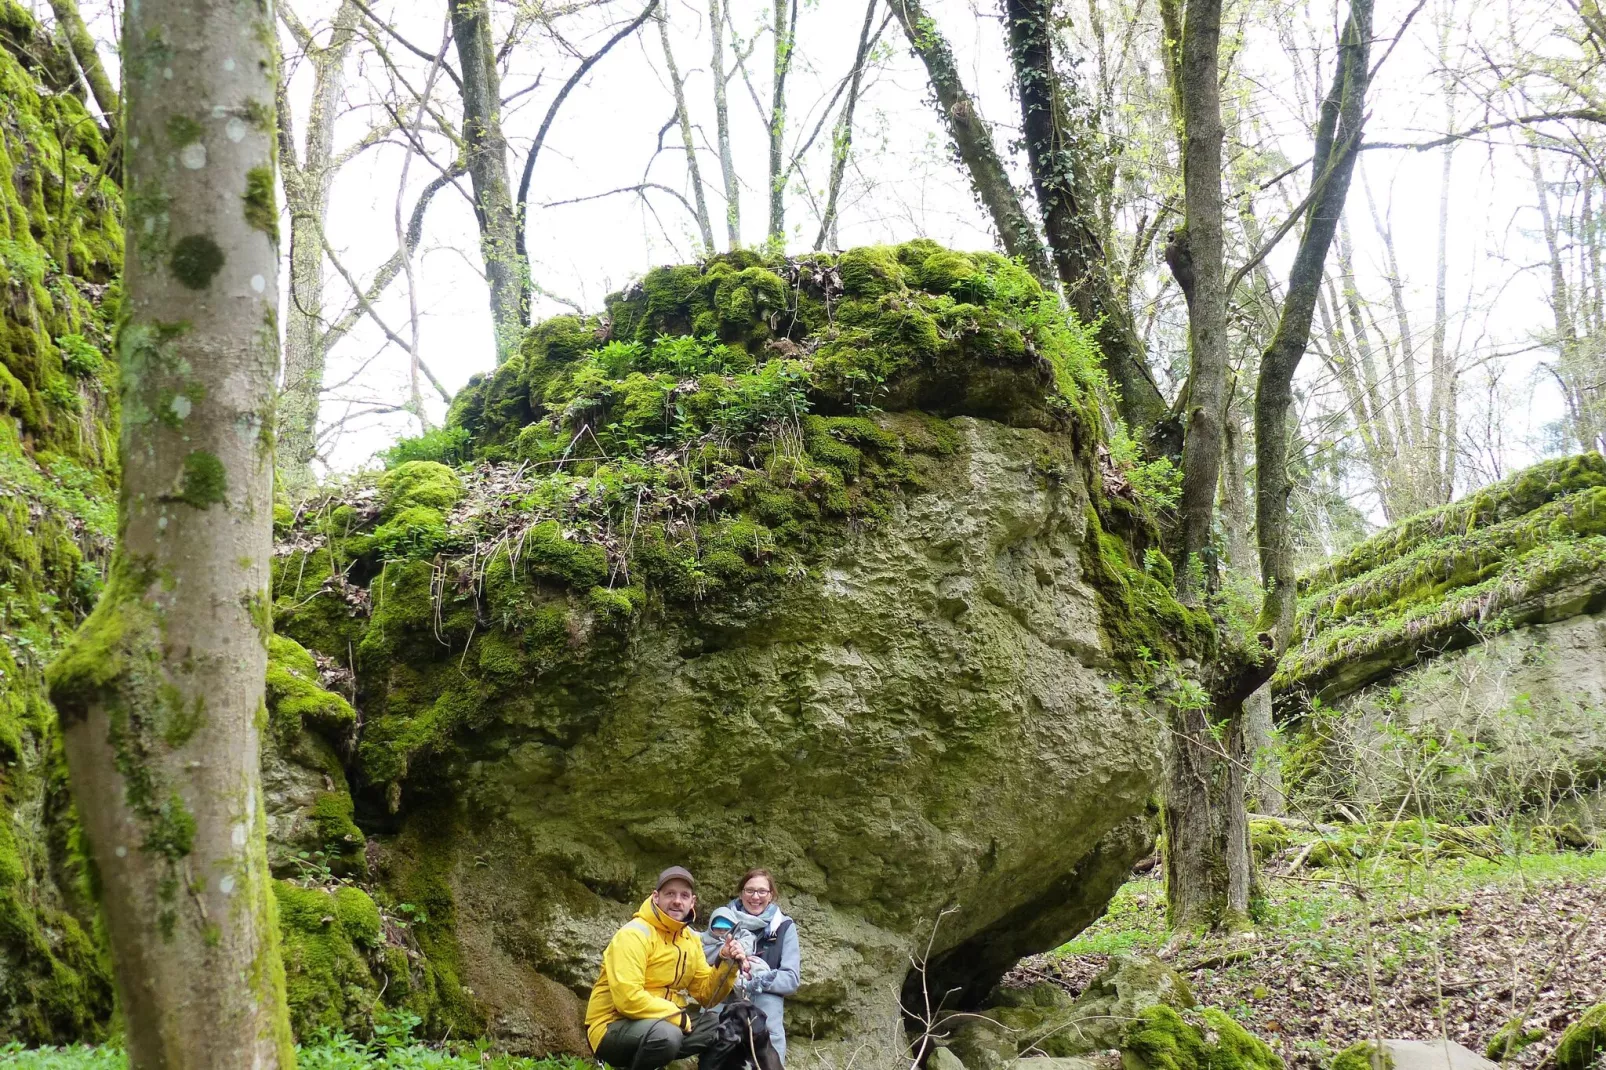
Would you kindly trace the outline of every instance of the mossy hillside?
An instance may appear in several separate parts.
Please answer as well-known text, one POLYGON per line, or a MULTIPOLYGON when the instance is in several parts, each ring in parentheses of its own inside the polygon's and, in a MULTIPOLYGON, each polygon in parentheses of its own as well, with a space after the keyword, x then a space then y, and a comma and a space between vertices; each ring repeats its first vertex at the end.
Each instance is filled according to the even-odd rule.
POLYGON ((1481 634, 1538 619, 1552 620, 1586 610, 1599 594, 1606 565, 1606 458, 1593 453, 1541 463, 1454 504, 1409 519, 1359 545, 1334 564, 1303 578, 1296 640, 1273 681, 1279 692, 1310 691, 1331 700, 1415 660, 1419 649, 1464 646, 1481 634))
POLYGON ((115 185, 105 177, 106 146, 75 92, 71 62, 13 0, 0 0, 0 291, 7 295, 0 303, 0 1038, 42 1042, 101 1036, 112 1005, 109 970, 88 927, 72 834, 51 824, 67 808, 53 713, 44 696, 43 668, 94 601, 113 532, 115 409, 116 367, 104 358, 121 249, 115 185))

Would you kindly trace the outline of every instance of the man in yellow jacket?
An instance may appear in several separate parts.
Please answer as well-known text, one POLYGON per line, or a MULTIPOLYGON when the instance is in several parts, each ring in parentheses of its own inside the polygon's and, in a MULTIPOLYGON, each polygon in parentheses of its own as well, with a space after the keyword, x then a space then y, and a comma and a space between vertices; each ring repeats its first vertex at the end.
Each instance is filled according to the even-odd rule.
POLYGON ((695 902, 694 881, 688 870, 674 865, 660 874, 655 891, 610 941, 604 953, 601 972, 589 998, 585 1019, 589 1041, 598 1058, 618 1070, 657 1070, 678 1058, 700 1054, 711 1045, 717 1023, 713 1014, 691 1015, 686 1008, 686 993, 704 1007, 712 1007, 729 995, 745 955, 739 945, 729 939, 719 952, 719 967, 709 966, 699 937, 688 925, 695 902))

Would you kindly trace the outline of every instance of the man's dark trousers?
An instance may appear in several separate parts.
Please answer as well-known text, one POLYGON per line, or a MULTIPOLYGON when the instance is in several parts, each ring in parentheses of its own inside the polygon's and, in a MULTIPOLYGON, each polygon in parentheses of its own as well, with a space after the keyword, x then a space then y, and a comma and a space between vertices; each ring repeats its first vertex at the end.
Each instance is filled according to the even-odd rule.
POLYGON ((677 1058, 703 1054, 711 1046, 715 1037, 718 1015, 704 1012, 698 1015, 689 1034, 684 1033, 675 1022, 663 1020, 622 1020, 609 1024, 596 1051, 597 1057, 616 1070, 658 1070, 677 1058))

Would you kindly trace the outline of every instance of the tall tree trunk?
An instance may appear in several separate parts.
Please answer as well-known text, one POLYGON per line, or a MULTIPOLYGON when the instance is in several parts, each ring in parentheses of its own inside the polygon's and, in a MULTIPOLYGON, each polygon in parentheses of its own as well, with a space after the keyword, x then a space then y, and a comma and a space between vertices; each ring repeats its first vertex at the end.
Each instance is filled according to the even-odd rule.
POLYGON ((125 169, 130 234, 120 335, 122 411, 118 544, 102 600, 49 672, 51 697, 59 710, 71 782, 98 882, 133 1068, 292 1067, 294 1062, 267 865, 259 764, 269 606, 273 456, 272 395, 276 368, 277 250, 273 204, 274 23, 271 5, 257 0, 144 0, 129 7, 124 28, 129 153, 125 169))
POLYGON ((1035 226, 1026 212, 996 150, 990 132, 973 98, 963 84, 950 46, 918 0, 888 0, 910 44, 924 64, 937 107, 976 194, 998 234, 1000 242, 1009 256, 1018 257, 1046 288, 1054 287, 1055 275, 1035 226))
POLYGON ((463 135, 493 319, 498 363, 506 360, 518 348, 526 323, 529 305, 528 273, 517 251, 517 223, 507 162, 507 145, 500 123, 500 88, 491 20, 486 0, 448 0, 460 67, 464 113, 463 135))
POLYGON ((1166 421, 1168 408, 1150 373, 1125 300, 1117 293, 1093 216, 1096 201, 1091 188, 1098 142, 1091 124, 1091 112, 1079 98, 1074 80, 1056 70, 1053 48, 1053 0, 1006 0, 1004 8, 1017 96, 1021 105, 1023 138, 1048 244, 1066 300, 1082 324, 1098 325, 1098 339, 1105 367, 1118 391, 1119 410, 1129 426, 1140 433, 1158 428, 1166 421))
POLYGON ((334 158, 334 133, 337 108, 345 86, 345 63, 353 38, 359 9, 347 0, 336 10, 329 42, 321 48, 288 7, 280 13, 313 67, 314 77, 304 145, 297 146, 286 100, 288 86, 278 86, 280 158, 287 210, 290 218, 289 299, 286 310, 282 384, 278 404, 278 464, 283 486, 294 498, 309 490, 313 480, 312 464, 316 451, 316 425, 327 353, 326 337, 324 244, 330 191, 337 169, 334 158))
POLYGON ((51 8, 99 110, 106 118, 108 127, 114 131, 118 126, 120 107, 118 94, 100 58, 94 39, 88 30, 75 0, 50 0, 51 8))
MULTIPOLYGON (((1181 124, 1185 222, 1167 248, 1167 259, 1184 294, 1189 316, 1189 369, 1182 464, 1182 490, 1174 546, 1178 599, 1199 606, 1216 577, 1211 541, 1226 433, 1228 368, 1221 163, 1224 134, 1220 94, 1221 0, 1188 0, 1183 9, 1169 3, 1164 22, 1169 36, 1180 28, 1180 38, 1169 46, 1175 100, 1181 124)), ((1247 927, 1252 875, 1248 845, 1241 696, 1218 697, 1218 687, 1209 686, 1209 699, 1173 705, 1169 724, 1164 808, 1167 834, 1166 883, 1169 922, 1180 940, 1199 930, 1247 927)))
POLYGON ((684 93, 684 84, 673 54, 668 29, 670 8, 665 7, 657 18, 661 44, 669 74, 676 111, 676 117, 693 193, 697 221, 705 255, 715 252, 712 224, 707 204, 704 184, 698 163, 693 129, 684 93))
POLYGON ((1447 504, 1453 493, 1456 443, 1452 432, 1456 368, 1447 348, 1448 314, 1448 266, 1447 243, 1450 220, 1449 210, 1451 191, 1453 144, 1441 149, 1441 176, 1436 253, 1435 306, 1430 355, 1430 381, 1427 439, 1431 446, 1431 454, 1426 458, 1431 475, 1432 505, 1447 504))
MULTIPOLYGON (((1230 404, 1225 426, 1221 490, 1221 515, 1228 569, 1240 583, 1255 585, 1258 566, 1250 534, 1243 405, 1249 400, 1240 388, 1230 404)), ((1247 797, 1260 813, 1279 816, 1286 812, 1280 757, 1275 745, 1271 689, 1266 683, 1244 700, 1242 724, 1244 753, 1248 764, 1247 797)), ((1246 840, 1243 846, 1246 866, 1253 863, 1246 840)))
POLYGON ((1368 86, 1373 0, 1351 0, 1349 15, 1342 32, 1339 61, 1331 87, 1321 106, 1311 171, 1314 195, 1305 213, 1305 227, 1294 260, 1278 326, 1262 357, 1256 392, 1255 423, 1257 484, 1256 511, 1264 598, 1259 625, 1264 644, 1275 658, 1286 649, 1293 630, 1296 605, 1296 580, 1292 531, 1287 510, 1292 487, 1287 466, 1293 399, 1292 381, 1309 343, 1312 320, 1327 257, 1341 216, 1360 146, 1368 86))
POLYGON ((1174 556, 1179 600, 1187 604, 1200 604, 1215 567, 1208 553, 1221 460, 1227 397, 1227 319, 1223 238, 1224 227, 1221 177, 1224 128, 1221 114, 1219 53, 1222 9, 1220 0, 1187 0, 1176 72, 1182 123, 1185 233, 1178 240, 1186 249, 1169 255, 1174 271, 1187 264, 1177 275, 1188 305, 1190 354, 1178 537, 1174 556))
POLYGON ((788 170, 785 165, 784 138, 786 111, 785 85, 792 64, 799 0, 774 0, 774 47, 772 104, 769 117, 769 193, 768 242, 775 252, 784 252, 784 195, 788 170))
POLYGON ((879 0, 869 0, 860 34, 846 99, 839 119, 833 132, 832 159, 825 206, 821 219, 820 229, 813 246, 816 251, 823 249, 829 239, 835 246, 839 198, 851 150, 854 116, 861 89, 863 76, 871 46, 875 11, 879 0))
POLYGON ((725 70, 723 46, 726 16, 725 5, 719 0, 709 0, 709 9, 711 44, 711 70, 715 105, 716 137, 726 204, 726 221, 728 249, 735 250, 741 247, 740 193, 731 145, 727 92, 729 75, 725 70))

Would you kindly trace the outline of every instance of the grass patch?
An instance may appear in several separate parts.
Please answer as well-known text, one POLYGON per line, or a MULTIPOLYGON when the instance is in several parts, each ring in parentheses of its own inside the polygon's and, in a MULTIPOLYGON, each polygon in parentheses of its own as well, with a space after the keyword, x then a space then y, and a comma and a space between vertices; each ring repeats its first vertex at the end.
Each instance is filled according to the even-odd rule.
MULTIPOLYGON (((552 1057, 537 1059, 491 1054, 483 1045, 459 1045, 454 1051, 412 1043, 394 1047, 360 1043, 348 1037, 339 1036, 297 1049, 299 1070, 591 1070, 591 1063, 577 1057, 552 1057)), ((110 1046, 25 1049, 16 1043, 0 1047, 0 1067, 21 1070, 128 1070, 126 1053, 110 1046)))

